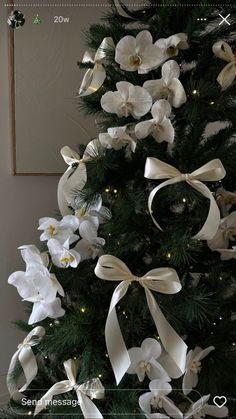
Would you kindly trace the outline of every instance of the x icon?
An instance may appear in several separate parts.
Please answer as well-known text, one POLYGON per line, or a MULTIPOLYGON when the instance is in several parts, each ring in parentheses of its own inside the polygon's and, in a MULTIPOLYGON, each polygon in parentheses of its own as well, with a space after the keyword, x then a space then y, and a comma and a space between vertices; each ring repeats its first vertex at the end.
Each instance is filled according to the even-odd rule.
POLYGON ((229 26, 230 24, 227 19, 230 15, 229 13, 225 18, 220 14, 219 15, 222 19, 222 21, 218 24, 220 25, 224 22, 228 24, 229 26))

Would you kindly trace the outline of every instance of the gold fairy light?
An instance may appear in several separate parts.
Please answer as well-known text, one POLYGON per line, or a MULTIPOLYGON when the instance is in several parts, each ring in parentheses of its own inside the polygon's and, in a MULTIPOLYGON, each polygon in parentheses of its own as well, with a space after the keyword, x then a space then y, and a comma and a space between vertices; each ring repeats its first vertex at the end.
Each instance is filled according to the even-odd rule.
POLYGON ((169 251, 166 256, 167 256, 168 259, 172 258, 171 257, 171 253, 169 251))
POLYGON ((80 309, 81 313, 85 313, 86 312, 86 308, 85 307, 81 307, 80 309))
POLYGON ((198 92, 195 88, 192 92, 193 95, 196 95, 198 92))
POLYGON ((184 197, 183 196, 182 202, 185 203, 187 202, 187 199, 184 197))
POLYGON ((211 105, 215 105, 213 104, 216 102, 212 101, 210 103, 211 105))
POLYGON ((107 193, 111 190, 109 188, 105 188, 105 192, 107 193))

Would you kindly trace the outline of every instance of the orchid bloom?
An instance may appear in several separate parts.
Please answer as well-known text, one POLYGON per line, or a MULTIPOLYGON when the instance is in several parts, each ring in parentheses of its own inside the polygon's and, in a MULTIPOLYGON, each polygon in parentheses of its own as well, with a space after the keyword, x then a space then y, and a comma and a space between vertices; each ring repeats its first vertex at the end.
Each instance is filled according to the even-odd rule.
POLYGON ((161 346, 157 340, 152 338, 146 338, 142 343, 141 348, 137 347, 132 348, 128 350, 130 358, 131 364, 127 372, 129 374, 137 374, 139 381, 142 382, 146 374, 150 380, 159 379, 165 381, 170 381, 170 378, 164 369, 161 365, 157 360, 161 353, 161 346))
POLYGON ((218 252, 219 252, 221 256, 220 255, 221 260, 225 261, 227 260, 236 259, 236 246, 232 246, 232 248, 230 249, 214 249, 218 252))
POLYGON ((94 259, 101 253, 102 247, 105 243, 105 240, 103 238, 97 237, 97 230, 89 221, 85 221, 81 224, 80 233, 80 234, 82 238, 76 245, 74 249, 76 251, 80 254, 81 258, 81 261, 89 259, 94 259))
POLYGON ((162 99, 156 102, 155 102, 151 109, 152 119, 143 121, 136 124, 135 129, 135 133, 138 139, 144 138, 150 135, 158 142, 166 141, 172 143, 174 139, 174 129, 170 120, 169 117, 171 113, 171 107, 169 103, 164 99, 162 99))
POLYGON ((54 265, 61 268, 65 268, 69 267, 76 268, 78 265, 80 261, 80 256, 74 249, 70 249, 69 246, 69 239, 62 245, 58 240, 54 239, 50 239, 47 243, 48 248, 54 265))
POLYGON ((75 214, 78 218, 80 223, 79 232, 83 231, 82 224, 86 221, 87 221, 97 230, 100 224, 104 223, 110 220, 112 215, 111 214, 110 210, 106 207, 102 205, 102 198, 100 194, 96 197, 96 198, 94 202, 87 204, 81 199, 77 199, 75 202, 75 214))
POLYGON ((177 418, 183 418, 182 412, 176 407, 172 400, 166 396, 173 390, 170 384, 161 380, 156 379, 149 382, 149 387, 151 391, 143 394, 139 397, 139 405, 146 415, 147 418, 166 418, 170 417, 177 418), (166 412, 168 416, 165 415, 166 412), (155 412, 154 414, 153 409, 155 412))
POLYGON ((219 249, 227 249, 229 246, 229 242, 230 240, 234 240, 234 236, 236 236, 236 211, 235 211, 222 219, 221 218, 220 224, 218 230, 215 235, 212 239, 207 241, 207 243, 210 249, 214 250, 219 249))
POLYGON ((152 99, 149 93, 143 88, 139 86, 135 86, 127 81, 116 82, 117 91, 110 91, 104 94, 101 99, 101 105, 104 110, 109 113, 116 113, 120 117, 127 117, 131 115, 136 119, 138 119, 146 114, 150 109, 152 105, 152 99))
POLYGON ((119 150, 123 148, 124 147, 129 146, 132 152, 135 152, 136 145, 136 141, 126 132, 127 127, 125 126, 121 126, 123 127, 118 127, 108 128, 107 133, 103 133, 99 134, 99 140, 102 145, 106 148, 110 149, 119 150))
POLYGON ((192 390, 192 389, 196 387, 198 382, 198 375, 201 369, 201 360, 207 356, 211 351, 215 349, 214 346, 209 346, 208 348, 204 349, 204 350, 199 347, 195 347, 195 349, 188 352, 186 359, 186 367, 182 385, 183 391, 185 395, 189 394, 192 390))
POLYGON ((73 215, 65 215, 60 222, 54 218, 46 217, 39 219, 39 225, 38 230, 44 230, 40 237, 40 240, 43 241, 53 238, 57 239, 60 243, 64 243, 68 238, 70 243, 70 244, 76 241, 79 237, 73 233, 79 228, 79 222, 78 218, 73 215))
POLYGON ((43 320, 47 317, 56 318, 63 316, 65 314, 65 310, 61 308, 61 299, 56 297, 57 293, 64 297, 64 291, 54 274, 50 274, 48 270, 43 266, 36 264, 29 267, 26 272, 19 271, 11 274, 8 280, 8 283, 16 287, 19 294, 24 300, 33 303, 33 307, 32 312, 28 321, 28 324, 33 324, 43 320))
POLYGON ((210 398, 210 394, 202 397, 196 402, 192 404, 188 412, 184 415, 184 419, 202 419, 206 417, 207 416, 211 416, 215 418, 220 418, 227 417, 228 415, 228 408, 225 406, 218 407, 218 406, 209 405, 207 402, 210 398))
POLYGON ((144 82, 143 86, 150 94, 154 100, 160 99, 164 99, 168 100, 171 105, 176 108, 180 107, 184 103, 185 103, 187 99, 185 91, 182 84, 179 80, 180 72, 180 68, 178 64, 174 60, 170 60, 163 64, 161 72, 162 74, 162 78, 157 80, 151 80, 144 82))
POLYGON ((135 37, 129 35, 124 37, 118 42, 116 46, 115 57, 115 61, 119 64, 121 69, 128 71, 138 71, 140 74, 149 72, 151 69, 156 68, 163 62, 163 57, 162 50, 157 45, 153 44, 152 34, 147 30, 143 30, 135 37))
POLYGON ((183 33, 178 33, 167 38, 163 38, 159 39, 155 42, 155 45, 162 49, 163 57, 164 57, 163 61, 178 55, 179 51, 180 50, 184 50, 188 48, 189 46, 187 40, 187 34, 183 33))

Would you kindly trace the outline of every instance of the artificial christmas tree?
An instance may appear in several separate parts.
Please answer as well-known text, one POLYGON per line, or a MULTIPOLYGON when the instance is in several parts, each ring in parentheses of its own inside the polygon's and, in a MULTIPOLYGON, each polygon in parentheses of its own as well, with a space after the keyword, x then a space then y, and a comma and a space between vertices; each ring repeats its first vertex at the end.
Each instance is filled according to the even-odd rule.
POLYGON ((43 218, 39 221, 40 239, 46 244, 40 251, 33 245, 21 247, 21 252, 26 265, 26 272, 15 272, 8 280, 28 303, 29 323, 17 322, 28 335, 14 356, 8 373, 8 385, 11 396, 8 411, 2 411, 1 418, 13 418, 39 414, 45 419, 82 416, 86 418, 170 418, 234 417, 236 413, 235 403, 236 343, 235 320, 235 245, 236 228, 234 192, 236 188, 235 165, 236 158, 235 131, 235 9, 232 5, 206 4, 157 4, 151 0, 148 5, 133 12, 119 2, 106 10, 105 23, 91 26, 87 34, 88 45, 96 54, 87 53, 79 66, 87 70, 79 92, 81 108, 96 118, 99 135, 78 153, 67 146, 62 149, 62 156, 69 167, 59 182, 58 199, 62 219, 43 218), (219 25, 219 14, 225 16, 230 13, 231 24, 219 25), (212 122, 224 122, 224 127, 208 134, 212 122), (16 380, 23 372, 27 383, 20 390, 16 380))

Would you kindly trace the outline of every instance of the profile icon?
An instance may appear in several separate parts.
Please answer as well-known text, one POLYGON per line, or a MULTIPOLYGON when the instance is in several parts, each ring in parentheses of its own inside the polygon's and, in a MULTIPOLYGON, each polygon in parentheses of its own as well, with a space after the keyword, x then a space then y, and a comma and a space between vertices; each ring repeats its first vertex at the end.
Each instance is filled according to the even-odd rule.
POLYGON ((8 18, 7 22, 9 26, 13 29, 17 29, 24 25, 25 21, 25 17, 23 13, 22 12, 18 10, 13 10, 15 11, 12 11, 8 18))

